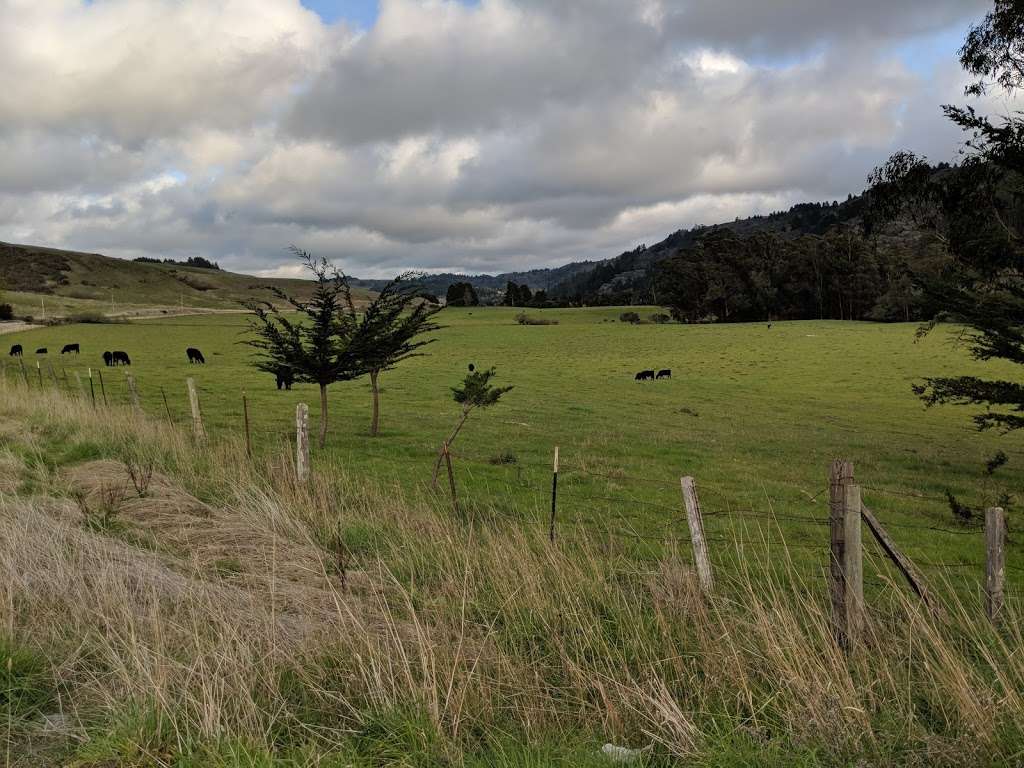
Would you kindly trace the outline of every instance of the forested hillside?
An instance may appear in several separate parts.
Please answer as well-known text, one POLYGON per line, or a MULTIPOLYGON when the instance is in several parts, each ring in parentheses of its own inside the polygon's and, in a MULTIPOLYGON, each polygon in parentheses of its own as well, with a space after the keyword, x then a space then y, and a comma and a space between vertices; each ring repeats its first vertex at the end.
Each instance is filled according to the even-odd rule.
POLYGON ((550 293, 555 299, 582 304, 659 304, 672 307, 676 318, 689 321, 743 321, 767 318, 913 320, 922 317, 923 306, 910 278, 913 273, 931 273, 940 268, 944 257, 930 240, 908 223, 890 224, 866 237, 863 226, 867 203, 863 196, 852 196, 843 202, 800 204, 786 211, 712 226, 680 230, 653 246, 640 246, 556 286, 550 293))

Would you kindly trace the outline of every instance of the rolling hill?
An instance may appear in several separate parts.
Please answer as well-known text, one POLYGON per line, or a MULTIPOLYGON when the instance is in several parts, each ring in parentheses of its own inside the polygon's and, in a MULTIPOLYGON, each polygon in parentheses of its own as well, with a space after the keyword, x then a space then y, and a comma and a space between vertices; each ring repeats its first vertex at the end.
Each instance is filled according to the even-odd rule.
MULTIPOLYGON (((54 316, 84 313, 118 314, 147 314, 155 311, 238 310, 242 301, 253 298, 271 301, 274 297, 268 286, 278 287, 300 298, 308 297, 312 283, 302 280, 255 277, 218 270, 191 267, 175 264, 135 262, 87 253, 0 242, 0 274, 6 301, 13 304, 17 315, 54 316)), ((366 299, 369 291, 357 287, 354 292, 357 301, 366 299)))

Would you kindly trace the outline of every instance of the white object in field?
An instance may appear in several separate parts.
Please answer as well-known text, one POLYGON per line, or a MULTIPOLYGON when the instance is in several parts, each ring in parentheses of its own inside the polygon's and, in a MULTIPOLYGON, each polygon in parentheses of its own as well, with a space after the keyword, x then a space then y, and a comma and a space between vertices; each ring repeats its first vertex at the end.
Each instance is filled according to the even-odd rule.
POLYGON ((633 749, 615 745, 607 742, 602 748, 601 751, 610 761, 623 764, 636 762, 647 749, 633 749))

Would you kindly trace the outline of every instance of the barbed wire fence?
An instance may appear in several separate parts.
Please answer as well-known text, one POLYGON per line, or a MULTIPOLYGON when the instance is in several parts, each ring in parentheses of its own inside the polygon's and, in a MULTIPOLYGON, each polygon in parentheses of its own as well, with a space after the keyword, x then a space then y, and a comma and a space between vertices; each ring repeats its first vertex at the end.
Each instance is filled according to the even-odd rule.
MULTIPOLYGON (((1006 584, 1006 572, 1024 575, 1024 565, 1006 562, 1007 523, 1002 508, 988 507, 982 524, 969 520, 951 525, 932 519, 910 522, 887 518, 883 526, 860 498, 907 500, 949 511, 948 497, 879 485, 853 483, 852 464, 847 477, 835 478, 835 464, 830 484, 810 492, 801 488, 802 502, 816 513, 775 512, 769 497, 767 510, 736 500, 722 487, 685 477, 674 479, 651 477, 623 471, 596 468, 584 458, 555 464, 508 454, 486 455, 448 450, 448 459, 472 481, 475 473, 505 471, 505 489, 532 495, 538 510, 550 503, 552 540, 577 533, 631 548, 656 558, 668 551, 700 572, 703 587, 710 592, 713 566, 727 568, 751 546, 781 551, 778 563, 797 572, 798 579, 828 583, 835 612, 843 616, 836 637, 850 645, 865 612, 885 615, 885 608, 864 602, 864 585, 877 592, 900 589, 906 582, 932 610, 939 610, 932 584, 965 600, 982 602, 991 621, 998 622, 1006 600, 1021 598, 1020 590, 1006 584), (957 541, 957 559, 907 558, 888 531, 911 541, 923 532, 957 541), (862 546, 860 532, 862 517, 869 522, 871 549, 862 546), (789 556, 791 549, 802 553, 798 561, 789 556), (692 498, 687 497, 687 481, 693 489, 692 498), (854 487, 855 501, 845 498, 854 487), (820 552, 817 562, 809 553, 820 552)), ((27 365, 20 356, 14 361, 0 361, 0 382, 29 391, 57 390, 92 408, 125 407, 140 411, 138 382, 128 373, 104 377, 102 367, 68 373, 62 361, 59 374, 49 359, 27 365)), ((309 468, 309 437, 298 432, 309 427, 297 420, 295 429, 261 423, 250 411, 246 394, 240 391, 238 425, 250 457, 254 444, 297 449, 296 466, 309 468)), ((207 439, 201 404, 203 391, 188 378, 188 411, 171 407, 164 385, 157 387, 164 418, 175 428, 189 424, 195 440, 207 439)), ((453 505, 456 501, 456 478, 449 476, 453 505)))

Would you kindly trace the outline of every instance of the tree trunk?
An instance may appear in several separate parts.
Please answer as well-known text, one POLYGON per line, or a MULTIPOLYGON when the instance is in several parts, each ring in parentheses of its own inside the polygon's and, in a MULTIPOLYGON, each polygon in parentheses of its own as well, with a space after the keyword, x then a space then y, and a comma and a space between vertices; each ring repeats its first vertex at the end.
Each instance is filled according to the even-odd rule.
POLYGON ((378 381, 379 371, 375 370, 370 370, 370 378, 372 397, 372 405, 371 436, 377 436, 379 428, 379 390, 378 381))
POLYGON ((327 434, 328 420, 328 409, 327 388, 327 384, 320 384, 320 401, 321 405, 320 424, 318 447, 323 450, 327 434))
POLYGON ((445 443, 444 443, 435 463, 432 479, 432 486, 436 488, 438 475, 440 468, 445 456, 445 447, 449 448, 463 426, 467 419, 472 407, 464 408, 463 412, 455 428, 445 443))

